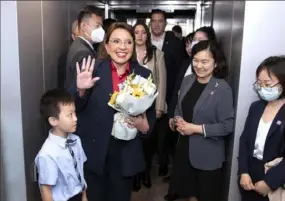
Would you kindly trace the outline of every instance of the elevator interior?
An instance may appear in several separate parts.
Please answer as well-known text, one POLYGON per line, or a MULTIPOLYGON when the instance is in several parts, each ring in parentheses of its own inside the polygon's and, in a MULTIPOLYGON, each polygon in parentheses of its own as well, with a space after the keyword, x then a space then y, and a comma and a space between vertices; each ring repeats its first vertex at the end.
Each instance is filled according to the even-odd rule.
POLYGON ((285 54, 285 21, 279 20, 285 17, 285 1, 189 1, 185 0, 175 1, 150 0, 110 1, 103 1, 1 1, 1 147, 1 201, 40 201, 38 188, 34 172, 34 158, 46 136, 45 133, 46 129, 39 115, 38 108, 38 102, 41 95, 44 91, 56 87, 57 73, 57 63, 59 55, 67 50, 71 42, 70 37, 70 26, 80 8, 87 4, 93 4, 101 8, 105 13, 105 17, 110 17, 126 21, 131 24, 135 23, 136 18, 149 20, 147 13, 153 8, 159 8, 166 11, 169 19, 167 29, 171 29, 174 24, 180 24, 184 29, 184 35, 202 26, 214 26, 218 39, 224 50, 230 70, 229 83, 233 87, 236 113, 235 133, 228 140, 228 154, 225 171, 224 201, 240 201, 237 185, 237 161, 238 143, 250 103, 258 98, 251 88, 255 78, 254 74, 257 66, 266 56, 285 54))

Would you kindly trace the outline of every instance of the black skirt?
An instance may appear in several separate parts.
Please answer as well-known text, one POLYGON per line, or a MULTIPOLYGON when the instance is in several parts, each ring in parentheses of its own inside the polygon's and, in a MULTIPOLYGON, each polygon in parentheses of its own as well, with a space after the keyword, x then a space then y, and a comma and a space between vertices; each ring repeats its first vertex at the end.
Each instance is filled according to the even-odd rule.
POLYGON ((173 171, 171 178, 169 189, 169 194, 177 194, 181 197, 184 198, 193 197, 191 196, 197 197, 199 201, 220 201, 221 199, 222 172, 222 169, 211 170, 211 171, 200 170, 193 167, 189 159, 189 136, 180 136, 177 146, 177 149, 174 162, 173 171))

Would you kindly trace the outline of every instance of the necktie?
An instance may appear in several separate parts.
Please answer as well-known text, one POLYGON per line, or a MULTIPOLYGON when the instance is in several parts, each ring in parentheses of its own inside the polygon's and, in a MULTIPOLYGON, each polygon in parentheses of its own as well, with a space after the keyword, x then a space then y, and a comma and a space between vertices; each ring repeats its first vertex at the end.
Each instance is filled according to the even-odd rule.
POLYGON ((66 141, 66 147, 68 148, 71 155, 72 156, 75 170, 76 173, 79 181, 81 185, 83 185, 83 187, 84 189, 84 184, 83 184, 82 183, 82 179, 79 171, 77 166, 78 166, 74 153, 74 151, 73 151, 71 146, 75 144, 76 142, 76 140, 68 139, 66 141))

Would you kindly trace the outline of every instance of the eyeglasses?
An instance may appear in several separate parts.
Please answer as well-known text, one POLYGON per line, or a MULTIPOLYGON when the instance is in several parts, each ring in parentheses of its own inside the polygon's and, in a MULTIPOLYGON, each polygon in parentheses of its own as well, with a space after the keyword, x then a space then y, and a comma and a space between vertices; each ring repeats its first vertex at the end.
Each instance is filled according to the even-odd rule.
POLYGON ((273 87, 274 87, 280 83, 277 83, 271 86, 272 85, 267 85, 263 86, 259 83, 258 82, 257 80, 253 85, 255 90, 258 91, 263 87, 268 91, 271 92, 273 87))
POLYGON ((133 45, 135 43, 131 40, 129 40, 123 41, 119 39, 110 39, 109 41, 115 45, 117 46, 121 46, 123 43, 124 45, 129 47, 133 45))

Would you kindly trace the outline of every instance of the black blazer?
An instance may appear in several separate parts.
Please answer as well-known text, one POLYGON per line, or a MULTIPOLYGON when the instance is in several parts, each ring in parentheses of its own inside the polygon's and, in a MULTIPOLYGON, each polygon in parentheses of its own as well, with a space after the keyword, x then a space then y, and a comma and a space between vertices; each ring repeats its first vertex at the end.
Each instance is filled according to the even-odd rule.
MULTIPOLYGON (((259 100, 261 101, 254 102, 250 107, 248 115, 245 124, 243 132, 240 138, 239 153, 238 161, 239 163, 239 167, 238 174, 249 173, 251 163, 253 156, 254 147, 258 126, 266 105, 265 101, 259 100)), ((277 114, 273 121, 266 139, 264 151, 263 158, 264 163, 274 160, 275 158, 284 156, 284 129, 283 129, 285 121, 285 106, 283 105, 277 114)), ((265 176, 265 181, 273 191, 285 183, 285 159, 278 165, 270 169, 265 176)))
POLYGON ((64 88, 65 81, 66 77, 66 63, 68 52, 64 52, 66 53, 61 54, 58 61, 58 88, 64 88))
POLYGON ((169 106, 172 97, 172 94, 179 71, 183 57, 183 46, 181 40, 180 40, 175 36, 173 32, 169 31, 168 31, 164 33, 166 34, 165 35, 164 44, 163 42, 162 50, 164 53, 165 64, 167 73, 167 82, 166 101, 169 106))
POLYGON ((69 87, 74 79, 76 72, 76 62, 77 62, 81 63, 84 58, 88 59, 88 56, 91 56, 91 58, 95 58, 96 56, 96 51, 85 41, 82 38, 78 37, 73 41, 73 42, 69 49, 66 61, 66 68, 65 87, 69 87))
POLYGON ((184 78, 184 76, 191 62, 191 58, 186 58, 188 59, 183 60, 179 73, 177 77, 176 83, 174 88, 170 105, 168 107, 168 114, 169 118, 173 118, 174 116, 174 112, 177 104, 178 98, 178 93, 180 89, 182 82, 184 78))
MULTIPOLYGON (((87 161, 85 165, 86 168, 98 174, 103 174, 104 165, 111 135, 111 132, 113 124, 113 118, 116 111, 106 104, 109 102, 110 96, 113 90, 111 68, 110 60, 99 61, 96 65, 94 76, 100 77, 100 79, 91 90, 89 90, 84 98, 80 98, 76 89, 75 81, 71 88, 72 93, 75 95, 75 101, 78 118, 78 122, 77 133, 81 139, 83 147, 87 157, 87 161)), ((147 134, 139 134, 135 139, 128 141, 120 141, 123 145, 122 156, 121 154, 123 176, 132 176, 144 170, 145 164, 141 141, 141 137, 147 134)), ((136 62, 130 62, 130 73, 134 72, 134 73, 146 78, 150 75, 151 71, 141 66, 136 62)), ((147 116, 150 127, 149 133, 151 132, 155 119, 155 104, 153 104, 151 108, 148 109, 147 116)))

